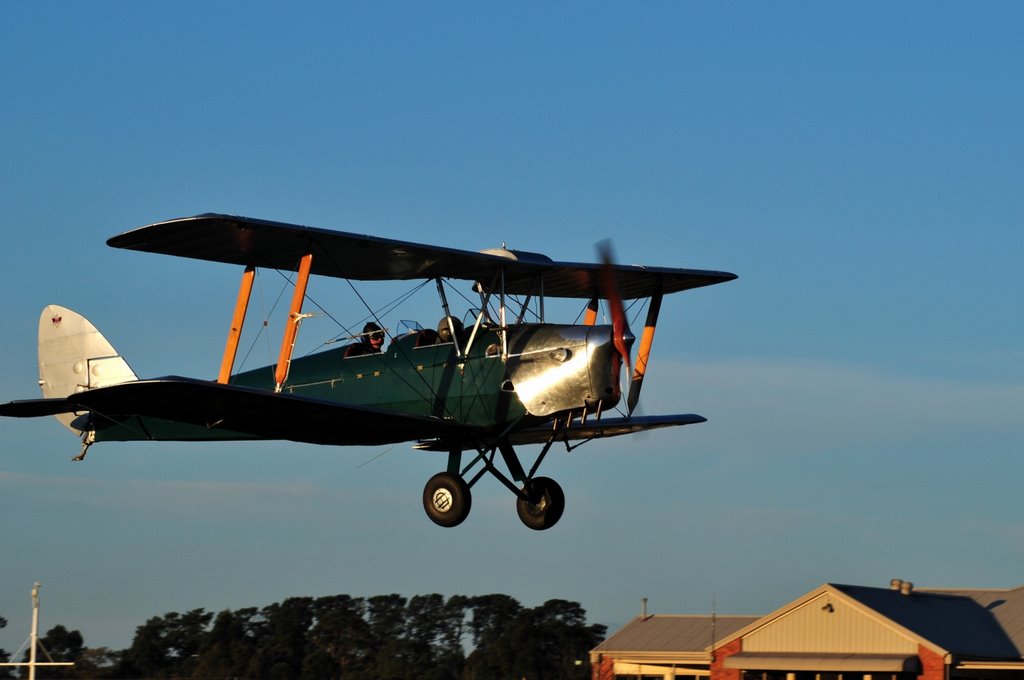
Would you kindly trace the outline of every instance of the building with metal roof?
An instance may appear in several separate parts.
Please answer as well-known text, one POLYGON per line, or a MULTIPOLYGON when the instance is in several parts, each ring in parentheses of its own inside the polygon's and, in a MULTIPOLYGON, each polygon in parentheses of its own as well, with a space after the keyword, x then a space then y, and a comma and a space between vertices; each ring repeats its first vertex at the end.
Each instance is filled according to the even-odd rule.
POLYGON ((650 677, 707 677, 716 640, 729 636, 759 620, 757 616, 673 615, 640 615, 591 651, 591 665, 595 670, 594 679, 650 677), (596 672, 601 665, 606 669, 602 675, 596 672))
POLYGON ((952 680, 958 678, 1006 680, 1024 677, 1024 588, 975 590, 916 589, 909 583, 894 579, 888 589, 827 583, 763 617, 711 616, 640 616, 590 652, 594 680, 637 678, 705 678, 709 680, 952 680))

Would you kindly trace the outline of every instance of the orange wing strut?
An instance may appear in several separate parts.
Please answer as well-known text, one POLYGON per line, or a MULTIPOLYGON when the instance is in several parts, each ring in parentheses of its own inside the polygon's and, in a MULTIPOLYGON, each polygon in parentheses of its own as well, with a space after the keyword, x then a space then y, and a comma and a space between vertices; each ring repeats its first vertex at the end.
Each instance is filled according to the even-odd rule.
POLYGON ((627 399, 627 413, 631 414, 636 406, 648 364, 650 354, 663 296, 660 284, 652 295, 638 352, 627 399))
POLYGON ((244 270, 233 317, 230 328, 218 378, 218 383, 228 384, 236 356, 248 305, 251 295, 255 273, 255 268, 250 265, 244 270))
POLYGON ((285 329, 280 353, 275 375, 276 386, 275 391, 280 392, 287 378, 299 324, 302 318, 301 312, 309 277, 312 259, 312 252, 307 252, 301 259, 292 299, 290 311, 285 329))
POLYGON ((595 297, 590 299, 586 309, 583 323, 587 326, 594 326, 596 323, 598 311, 598 299, 595 297))

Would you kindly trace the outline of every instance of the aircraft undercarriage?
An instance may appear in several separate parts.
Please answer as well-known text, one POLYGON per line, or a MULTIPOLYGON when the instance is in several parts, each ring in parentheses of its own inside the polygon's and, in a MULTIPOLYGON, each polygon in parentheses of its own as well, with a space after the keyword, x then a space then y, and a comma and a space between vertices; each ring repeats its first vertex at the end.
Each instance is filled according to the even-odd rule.
POLYGON ((515 494, 517 514, 524 525, 535 530, 549 529, 558 522, 564 512, 565 498, 560 485, 553 479, 535 474, 551 446, 557 438, 553 435, 546 443, 528 474, 511 444, 504 438, 489 449, 478 449, 475 457, 463 468, 461 446, 449 451, 448 469, 431 477, 424 488, 423 503, 426 513, 433 522, 444 527, 453 527, 462 523, 469 514, 472 504, 471 488, 485 473, 489 473, 515 494), (494 464, 498 452, 508 470, 508 476, 494 464), (478 464, 482 466, 467 482, 467 474, 478 464))

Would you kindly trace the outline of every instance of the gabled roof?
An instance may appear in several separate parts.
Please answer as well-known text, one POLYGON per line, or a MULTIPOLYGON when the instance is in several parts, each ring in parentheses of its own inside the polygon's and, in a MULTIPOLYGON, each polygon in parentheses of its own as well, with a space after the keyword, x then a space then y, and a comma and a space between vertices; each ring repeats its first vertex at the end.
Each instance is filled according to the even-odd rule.
POLYGON ((592 652, 601 653, 687 654, 694 655, 706 655, 717 640, 730 635, 759 619, 753 616, 666 615, 654 615, 636 618, 595 648, 592 652))
POLYGON ((952 654, 977 658, 1020 659, 1024 648, 1024 587, 1008 590, 943 590, 915 589, 904 595, 899 590, 835 584, 833 587, 886 618, 952 654))

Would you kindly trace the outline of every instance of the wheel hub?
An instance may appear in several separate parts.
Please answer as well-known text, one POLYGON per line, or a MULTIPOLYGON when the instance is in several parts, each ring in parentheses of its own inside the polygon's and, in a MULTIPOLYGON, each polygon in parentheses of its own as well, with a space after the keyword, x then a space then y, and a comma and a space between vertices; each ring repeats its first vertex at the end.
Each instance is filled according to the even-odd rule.
POLYGON ((453 497, 450 491, 444 488, 437 489, 432 498, 432 502, 434 507, 438 512, 445 513, 451 510, 453 503, 453 497))

